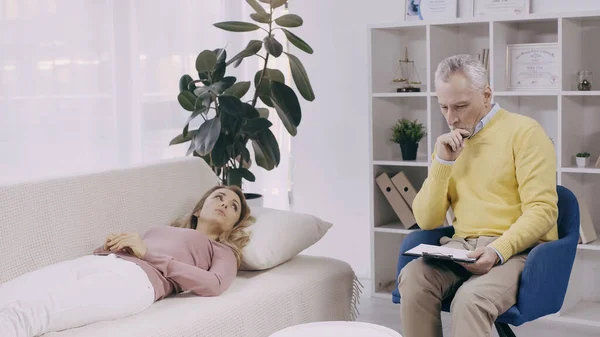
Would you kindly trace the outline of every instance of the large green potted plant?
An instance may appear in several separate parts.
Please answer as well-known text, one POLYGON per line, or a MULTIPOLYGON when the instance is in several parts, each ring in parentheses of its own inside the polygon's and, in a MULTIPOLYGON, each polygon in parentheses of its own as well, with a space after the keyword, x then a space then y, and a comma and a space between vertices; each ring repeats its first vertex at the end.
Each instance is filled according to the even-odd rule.
POLYGON ((392 134, 391 141, 400 145, 403 160, 416 160, 419 142, 426 134, 425 128, 422 123, 420 123, 416 120, 412 121, 402 117, 392 128, 392 134))
POLYGON ((308 44, 288 29, 302 26, 303 20, 298 15, 290 14, 275 17, 274 10, 286 4, 288 0, 245 0, 256 11, 249 16, 257 23, 232 21, 214 23, 217 28, 233 32, 247 32, 261 29, 266 32, 263 40, 250 40, 244 50, 228 60, 225 49, 205 50, 197 56, 196 65, 197 79, 187 74, 182 76, 179 82, 180 93, 177 98, 182 108, 191 113, 184 126, 182 132, 171 141, 170 145, 190 142, 187 154, 201 157, 208 163, 224 185, 242 185, 242 179, 255 182, 255 175, 248 169, 252 163, 247 145, 251 142, 255 155, 254 163, 267 170, 271 170, 280 164, 280 152, 278 143, 270 129, 272 123, 268 120, 269 108, 274 108, 290 135, 295 136, 302 116, 298 97, 293 89, 285 84, 285 76, 280 70, 268 68, 268 62, 271 57, 277 58, 284 55, 288 58, 293 80, 301 96, 308 101, 313 101, 315 96, 307 74, 299 58, 291 53, 283 52, 283 46, 274 36, 274 30, 282 30, 288 41, 302 51, 312 54, 313 50, 308 44), (226 76, 226 71, 229 66, 238 67, 243 60, 252 57, 263 58, 264 64, 256 73, 252 81, 238 81, 234 76, 226 76), (189 129, 190 122, 197 118, 205 119, 197 129, 189 129))

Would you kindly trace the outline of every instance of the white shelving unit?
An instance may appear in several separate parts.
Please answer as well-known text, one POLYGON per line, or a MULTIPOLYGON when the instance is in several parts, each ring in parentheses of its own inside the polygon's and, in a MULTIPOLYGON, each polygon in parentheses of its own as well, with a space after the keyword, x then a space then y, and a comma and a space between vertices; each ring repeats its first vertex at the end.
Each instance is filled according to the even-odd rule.
MULTIPOLYGON (((396 265, 400 246, 407 234, 413 231, 405 229, 375 182, 375 177, 386 171, 390 175, 403 171, 414 186, 419 190, 427 174, 435 139, 449 130, 439 110, 434 84, 434 73, 438 63, 446 57, 461 53, 478 54, 484 47, 490 50, 490 81, 494 95, 493 100, 507 110, 535 118, 544 128, 553 141, 557 152, 557 182, 575 192, 581 204, 586 202, 600 237, 600 207, 593 207, 600 192, 600 168, 593 167, 600 153, 600 90, 600 77, 591 84, 596 91, 577 92, 576 74, 579 69, 591 70, 596 77, 600 76, 600 11, 574 14, 538 15, 533 14, 523 18, 503 18, 491 20, 463 19, 429 22, 406 22, 372 25, 368 27, 369 71, 371 178, 371 231, 373 296, 389 299, 395 286, 396 265), (561 88, 557 90, 534 91, 509 91, 505 82, 506 48, 507 44, 557 42, 561 51, 561 88), (391 128, 399 118, 417 119, 427 127, 427 136, 420 142, 416 161, 403 161, 399 146, 390 142, 391 128), (397 93, 392 79, 399 59, 403 58, 405 47, 409 48, 409 57, 414 60, 423 85, 420 93, 397 93), (581 168, 575 166, 575 153, 585 151, 592 154, 589 167, 581 168)), ((600 327, 600 240, 578 246, 577 255, 564 305, 560 312, 543 318, 561 322, 600 327)))

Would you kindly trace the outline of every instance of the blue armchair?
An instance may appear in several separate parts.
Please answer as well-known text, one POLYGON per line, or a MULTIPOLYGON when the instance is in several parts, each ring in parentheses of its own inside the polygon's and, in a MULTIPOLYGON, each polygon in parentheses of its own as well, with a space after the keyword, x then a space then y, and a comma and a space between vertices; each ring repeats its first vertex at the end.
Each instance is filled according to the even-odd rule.
MULTIPOLYGON (((516 326, 559 311, 563 303, 576 253, 579 236, 579 229, 580 221, 578 201, 572 192, 563 186, 557 186, 558 198, 558 228, 559 240, 541 244, 532 249, 527 258, 521 277, 518 294, 517 303, 497 318, 495 325, 500 337, 515 337, 508 324, 516 326)), ((413 232, 406 237, 401 246, 397 267, 396 282, 396 288, 392 294, 393 303, 400 303, 400 296, 397 282, 398 276, 403 267, 415 258, 402 255, 407 251, 422 243, 434 245, 439 245, 439 240, 444 236, 452 236, 454 232, 454 227, 444 227, 433 230, 413 232)), ((453 298, 448 298, 442 304, 442 310, 449 312, 450 304, 453 298)))

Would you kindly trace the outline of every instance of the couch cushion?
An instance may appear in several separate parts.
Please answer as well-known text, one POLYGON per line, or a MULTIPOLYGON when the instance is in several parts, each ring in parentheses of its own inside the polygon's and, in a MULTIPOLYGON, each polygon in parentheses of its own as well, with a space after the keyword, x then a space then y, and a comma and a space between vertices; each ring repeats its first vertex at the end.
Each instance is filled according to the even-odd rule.
POLYGON ((276 268, 260 272, 240 272, 232 286, 218 297, 200 297, 185 293, 174 295, 155 303, 148 309, 130 317, 108 322, 99 322, 79 328, 44 335, 44 337, 182 337, 190 336, 201 337, 265 337, 277 331, 289 326, 315 321, 338 320, 349 320, 353 318, 358 292, 357 285, 353 271, 347 263, 328 258, 300 255, 276 268))
POLYGON ((104 172, 0 187, 0 274, 0 284, 27 272, 57 262, 89 254, 103 243, 106 235, 113 231, 133 231, 142 233, 152 226, 164 225, 181 215, 190 212, 199 199, 208 188, 217 184, 218 179, 201 158, 187 157, 157 163, 104 172))

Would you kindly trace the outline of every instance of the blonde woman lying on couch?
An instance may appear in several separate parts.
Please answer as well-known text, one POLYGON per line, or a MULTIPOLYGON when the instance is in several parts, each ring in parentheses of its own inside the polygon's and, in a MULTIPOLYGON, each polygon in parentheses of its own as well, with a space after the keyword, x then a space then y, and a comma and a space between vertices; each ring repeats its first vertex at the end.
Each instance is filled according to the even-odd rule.
POLYGON ((0 285, 0 337, 30 337, 81 326, 100 321, 111 320, 133 315, 147 308, 155 302, 173 293, 188 291, 200 296, 217 296, 227 289, 235 278, 242 259, 241 250, 248 243, 249 235, 242 229, 246 226, 251 213, 240 188, 216 186, 207 192, 190 214, 178 219, 169 226, 158 226, 147 231, 142 238, 138 233, 115 233, 108 236, 103 246, 95 250, 93 254, 51 265, 24 275, 0 285))

